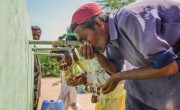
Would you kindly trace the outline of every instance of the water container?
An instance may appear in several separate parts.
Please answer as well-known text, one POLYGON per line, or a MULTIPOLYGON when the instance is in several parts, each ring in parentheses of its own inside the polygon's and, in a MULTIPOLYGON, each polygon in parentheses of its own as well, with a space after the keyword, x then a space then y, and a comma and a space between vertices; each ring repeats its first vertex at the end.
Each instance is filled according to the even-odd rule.
POLYGON ((51 101, 45 100, 44 100, 42 104, 41 110, 64 110, 64 108, 63 101, 61 100, 56 101, 50 100, 51 101))

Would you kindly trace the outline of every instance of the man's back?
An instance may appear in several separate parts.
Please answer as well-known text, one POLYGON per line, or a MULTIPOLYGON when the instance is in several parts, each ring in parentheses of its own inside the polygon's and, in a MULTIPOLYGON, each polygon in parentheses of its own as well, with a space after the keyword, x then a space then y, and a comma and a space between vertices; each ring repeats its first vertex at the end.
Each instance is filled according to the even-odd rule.
MULTIPOLYGON (((122 57, 129 61, 133 65, 142 68, 140 67, 150 66, 157 69, 162 67, 168 63, 164 64, 170 59, 167 58, 175 58, 175 54, 180 56, 180 50, 178 50, 180 47, 179 43, 180 35, 180 2, 175 1, 171 0, 142 0, 131 4, 114 14, 112 18, 110 16, 109 26, 110 24, 111 43, 107 50, 109 53, 108 58, 113 58, 115 51, 117 54, 115 57, 122 55, 122 57), (113 26, 113 22, 116 27, 116 30, 111 30, 113 26), (116 35, 117 31, 117 37, 112 35, 116 35), (171 57, 165 56, 170 55, 171 57)), ((179 72, 178 74, 170 76, 159 78, 144 80, 127 80, 125 86, 128 93, 142 102, 148 105, 157 109, 163 110, 176 109, 180 108, 178 100, 180 100, 179 94, 180 90, 180 86, 176 85, 180 82, 180 77, 179 72)), ((177 61, 178 65, 180 65, 180 62, 177 61)))
POLYGON ((151 27, 153 28, 151 29, 156 29, 155 31, 158 35, 161 38, 167 41, 170 46, 175 46, 173 45, 177 44, 177 40, 180 43, 177 39, 180 39, 180 1, 179 2, 174 0, 140 0, 136 2, 135 2, 130 5, 129 5, 124 9, 130 12, 135 16, 138 17, 139 21, 145 21, 145 22, 141 22, 141 25, 145 27, 145 23, 147 24, 149 22, 142 19, 154 19, 154 21, 150 21, 149 23, 155 23, 156 28, 151 27))

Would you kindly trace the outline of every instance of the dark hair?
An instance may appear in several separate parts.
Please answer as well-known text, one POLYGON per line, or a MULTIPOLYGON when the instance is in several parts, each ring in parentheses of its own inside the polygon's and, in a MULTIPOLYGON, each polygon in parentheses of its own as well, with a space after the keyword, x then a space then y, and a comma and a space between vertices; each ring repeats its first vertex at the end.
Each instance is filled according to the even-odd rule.
MULTIPOLYGON (((103 22, 106 22, 107 23, 109 18, 109 14, 105 13, 102 13, 98 15, 93 17, 81 24, 80 25, 82 25, 84 28, 88 28, 92 30, 95 30, 94 25, 94 20, 98 18, 100 20, 103 22)), ((70 26, 71 32, 74 32, 75 29, 78 25, 76 22, 75 24, 71 24, 70 26)))
POLYGON ((31 26, 31 29, 34 30, 39 30, 41 33, 41 28, 38 26, 31 26))

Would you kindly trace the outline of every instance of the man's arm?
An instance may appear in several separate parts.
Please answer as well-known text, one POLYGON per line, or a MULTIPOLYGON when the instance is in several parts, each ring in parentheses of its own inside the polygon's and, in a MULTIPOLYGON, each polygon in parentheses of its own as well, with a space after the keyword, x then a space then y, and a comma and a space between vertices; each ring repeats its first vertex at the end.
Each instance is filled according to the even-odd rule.
POLYGON ((117 72, 116 66, 103 55, 103 54, 98 53, 96 54, 97 58, 97 59, 102 68, 104 68, 108 73, 113 74, 117 72))
POLYGON ((110 92, 115 89, 115 88, 117 85, 119 81, 124 80, 132 79, 133 80, 142 80, 146 79, 159 78, 165 76, 173 75, 177 73, 178 71, 178 66, 176 62, 177 61, 174 61, 169 64, 165 66, 160 68, 161 69, 154 69, 151 67, 150 66, 136 69, 120 72, 117 73, 111 76, 110 78, 103 87, 102 90, 104 94, 106 94, 110 92))
POLYGON ((154 69, 151 67, 150 66, 137 69, 130 70, 122 72, 119 74, 121 78, 119 79, 121 80, 126 79, 141 80, 147 79, 158 78, 160 77, 172 75, 177 73, 178 71, 178 67, 176 61, 173 61, 173 62, 159 69, 154 69))

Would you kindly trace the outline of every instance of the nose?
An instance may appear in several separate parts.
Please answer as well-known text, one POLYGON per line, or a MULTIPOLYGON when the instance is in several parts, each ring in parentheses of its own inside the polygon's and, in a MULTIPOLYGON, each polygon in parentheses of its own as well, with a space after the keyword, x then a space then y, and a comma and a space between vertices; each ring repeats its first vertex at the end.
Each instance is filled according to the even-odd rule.
POLYGON ((36 34, 33 35, 34 39, 39 39, 41 37, 38 35, 34 35, 36 34))

